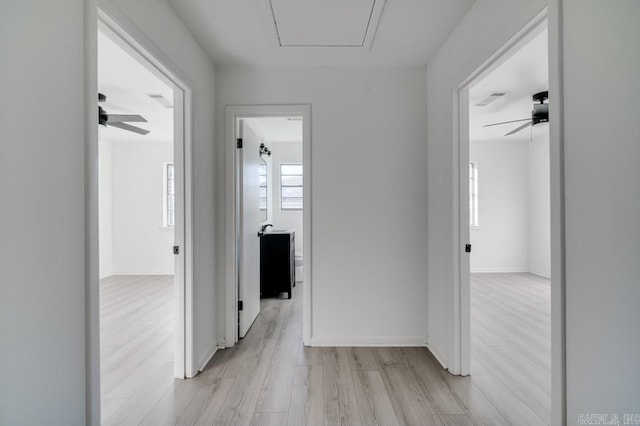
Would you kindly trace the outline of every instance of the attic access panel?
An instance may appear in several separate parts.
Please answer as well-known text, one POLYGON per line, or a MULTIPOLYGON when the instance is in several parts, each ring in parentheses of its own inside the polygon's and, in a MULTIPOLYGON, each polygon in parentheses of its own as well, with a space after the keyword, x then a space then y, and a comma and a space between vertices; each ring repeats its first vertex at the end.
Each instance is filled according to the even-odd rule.
POLYGON ((370 48, 382 11, 384 0, 268 0, 272 13, 276 32, 280 46, 287 47, 363 47, 370 48))

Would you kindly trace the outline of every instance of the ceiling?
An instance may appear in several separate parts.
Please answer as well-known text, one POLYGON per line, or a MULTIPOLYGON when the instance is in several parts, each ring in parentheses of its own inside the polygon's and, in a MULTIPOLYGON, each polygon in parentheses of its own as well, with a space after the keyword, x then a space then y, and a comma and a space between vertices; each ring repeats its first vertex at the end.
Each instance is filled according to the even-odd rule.
POLYGON ((482 125, 493 123, 521 119, 530 117, 533 107, 532 94, 548 90, 548 35, 545 29, 506 60, 487 76, 472 87, 469 92, 470 104, 470 141, 474 141, 503 139, 507 140, 529 140, 535 132, 549 125, 542 123, 509 136, 503 136, 525 122, 513 123, 485 128, 482 125), (496 92, 502 92, 506 94, 483 108, 475 105, 496 92))
POLYGON ((162 81, 105 35, 99 31, 98 36, 98 90, 107 96, 107 101, 99 105, 110 114, 140 114, 149 121, 145 123, 130 123, 150 131, 148 135, 141 135, 114 127, 106 127, 100 126, 100 134, 101 140, 134 142, 140 141, 157 142, 173 142, 173 109, 163 106, 148 96, 148 94, 160 94, 172 104, 173 100, 173 89, 162 81))
POLYGON ((242 65, 276 67, 424 67, 447 38, 475 0, 225 0, 168 0, 172 7, 183 20, 216 65, 242 65))
POLYGON ((301 142, 303 138, 303 123, 301 118, 285 117, 257 117, 244 119, 254 131, 267 141, 274 142, 301 142))

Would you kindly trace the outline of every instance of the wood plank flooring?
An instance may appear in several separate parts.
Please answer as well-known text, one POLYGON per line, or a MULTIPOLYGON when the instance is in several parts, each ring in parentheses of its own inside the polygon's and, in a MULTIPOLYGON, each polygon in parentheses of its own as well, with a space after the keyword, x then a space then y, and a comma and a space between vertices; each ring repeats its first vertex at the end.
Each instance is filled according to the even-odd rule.
POLYGON ((132 290, 110 281, 104 282, 101 306, 108 320, 102 324, 103 333, 114 343, 103 345, 103 395, 103 424, 188 425, 327 425, 520 425, 549 423, 549 334, 549 282, 528 274, 483 274, 472 278, 472 377, 453 376, 443 370, 426 348, 306 348, 302 346, 302 327, 301 284, 293 288, 293 299, 262 299, 260 314, 244 339, 232 348, 218 351, 202 373, 190 380, 172 380, 172 356, 161 352, 167 349, 166 334, 174 318, 167 311, 167 303, 172 304, 171 284, 168 293, 159 279, 155 286, 141 277, 127 277, 126 282, 139 284, 132 290), (131 330, 127 325, 136 311, 146 312, 148 322, 156 314, 159 324, 148 323, 150 329, 131 330), (124 295, 132 292, 143 299, 164 294, 168 299, 163 302, 134 303, 124 295), (117 343, 126 344, 127 338, 146 346, 140 349, 144 355, 134 353, 132 343, 125 349, 117 348, 117 343), (130 304, 123 309, 124 319, 115 319, 118 303, 130 304), (153 367, 147 367, 145 360, 153 359, 153 367))
POLYGON ((135 424, 140 422, 173 385, 174 321, 173 276, 111 276, 100 281, 101 371, 101 416, 103 424, 135 424))
POLYGON ((550 383, 551 379, 550 364, 550 283, 548 279, 528 273, 497 273, 493 274, 472 274, 471 289, 471 352, 472 356, 471 373, 472 382, 493 402, 510 424, 550 424, 550 383))

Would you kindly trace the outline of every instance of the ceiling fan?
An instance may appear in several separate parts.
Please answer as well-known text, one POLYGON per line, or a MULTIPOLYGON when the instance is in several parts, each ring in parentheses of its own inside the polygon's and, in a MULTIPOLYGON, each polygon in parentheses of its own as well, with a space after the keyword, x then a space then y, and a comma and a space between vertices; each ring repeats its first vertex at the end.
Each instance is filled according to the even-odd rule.
MULTIPOLYGON (((110 127, 115 127, 143 135, 149 134, 149 131, 145 129, 127 124, 127 122, 148 122, 145 118, 140 115, 120 114, 108 114, 103 108, 99 106, 99 124, 110 127)), ((100 92, 98 95, 98 101, 101 103, 106 101, 106 96, 100 92)))
POLYGON ((483 127, 488 127, 505 124, 526 121, 527 122, 504 135, 507 136, 514 134, 530 126, 549 121, 548 116, 548 91, 544 91, 535 94, 531 97, 534 103, 533 107, 534 107, 530 118, 521 119, 503 122, 484 125, 483 127))

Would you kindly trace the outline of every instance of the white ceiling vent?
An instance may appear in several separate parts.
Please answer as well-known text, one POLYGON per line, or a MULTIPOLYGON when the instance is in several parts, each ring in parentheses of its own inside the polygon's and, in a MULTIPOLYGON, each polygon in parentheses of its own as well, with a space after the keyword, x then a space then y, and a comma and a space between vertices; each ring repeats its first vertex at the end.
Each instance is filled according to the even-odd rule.
POLYGON ((384 6, 384 0, 266 0, 271 10, 278 42, 281 47, 344 47, 367 48, 371 47, 384 6))
POLYGON ((167 100, 162 94, 158 93, 149 93, 148 96, 152 99, 156 101, 160 104, 166 108, 171 108, 173 107, 172 103, 167 100))
POLYGON ((494 92, 488 97, 475 104, 475 106, 485 107, 498 99, 506 95, 506 92, 494 92))

